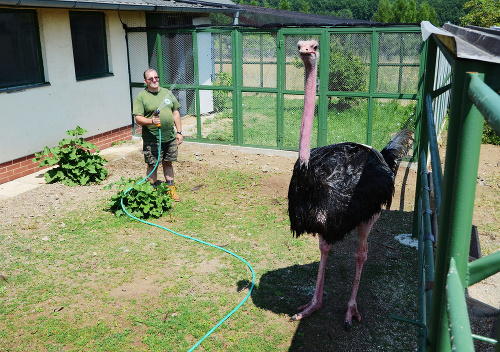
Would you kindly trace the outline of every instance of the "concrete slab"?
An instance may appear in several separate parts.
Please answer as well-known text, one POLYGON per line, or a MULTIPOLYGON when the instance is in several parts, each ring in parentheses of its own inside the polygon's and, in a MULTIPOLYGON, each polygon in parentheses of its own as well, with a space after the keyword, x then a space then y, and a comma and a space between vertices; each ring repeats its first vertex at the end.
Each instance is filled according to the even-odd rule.
POLYGON ((0 200, 11 198, 28 191, 36 188, 41 185, 46 184, 44 177, 45 170, 41 170, 37 172, 20 178, 0 185, 0 200))

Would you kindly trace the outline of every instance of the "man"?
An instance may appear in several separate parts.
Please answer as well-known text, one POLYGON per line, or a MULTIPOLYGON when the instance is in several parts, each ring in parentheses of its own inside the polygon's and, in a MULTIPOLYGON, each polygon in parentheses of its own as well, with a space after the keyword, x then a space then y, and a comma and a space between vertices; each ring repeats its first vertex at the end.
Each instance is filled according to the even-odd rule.
POLYGON ((168 185, 170 196, 176 201, 180 201, 180 196, 177 194, 174 182, 174 172, 172 162, 177 161, 178 147, 183 141, 181 119, 179 111, 180 105, 176 98, 168 89, 160 87, 158 73, 153 69, 149 68, 144 73, 144 81, 147 87, 137 95, 133 105, 133 113, 136 123, 142 125, 143 152, 147 168, 147 175, 150 175, 148 179, 155 187, 161 182, 157 178, 157 170, 151 173, 156 165, 158 156, 158 145, 159 128, 157 125, 161 123, 161 127, 160 159, 162 163, 165 180, 168 185), (153 113, 159 108, 159 115, 157 116, 153 113))

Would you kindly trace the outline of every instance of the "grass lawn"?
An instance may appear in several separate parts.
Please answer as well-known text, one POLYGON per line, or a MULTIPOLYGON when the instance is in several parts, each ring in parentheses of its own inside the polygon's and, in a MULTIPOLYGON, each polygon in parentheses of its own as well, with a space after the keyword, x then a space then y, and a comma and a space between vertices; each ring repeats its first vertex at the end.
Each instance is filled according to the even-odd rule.
MULTIPOLYGON (((244 263, 224 252, 126 218, 117 218, 106 209, 112 191, 102 190, 103 185, 72 188, 57 184, 41 186, 33 195, 43 206, 40 214, 23 213, 17 218, 4 222, 1 227, 2 250, 0 254, 0 344, 2 351, 187 351, 248 294, 252 276, 244 263), (56 195, 61 203, 49 203, 50 195, 56 195)), ((295 239, 290 235, 287 211, 286 189, 294 160, 205 149, 186 146, 176 167, 182 199, 172 210, 152 222, 232 251, 249 262, 257 275, 251 298, 196 349, 202 351, 408 351, 416 347, 416 328, 390 319, 391 314, 415 319, 416 289, 416 250, 401 245, 394 240, 394 235, 411 232, 411 212, 406 209, 384 211, 369 239, 369 258, 364 270, 357 302, 363 319, 347 334, 343 329, 343 318, 352 287, 357 236, 353 233, 342 243, 335 246, 329 257, 323 308, 302 322, 291 322, 290 317, 297 312, 297 307, 307 302, 313 293, 319 258, 317 238, 308 235, 295 239), (266 165, 271 171, 261 171, 266 165)), ((137 176, 144 172, 142 155, 133 153, 108 166, 112 177, 124 176, 127 172, 137 176)))

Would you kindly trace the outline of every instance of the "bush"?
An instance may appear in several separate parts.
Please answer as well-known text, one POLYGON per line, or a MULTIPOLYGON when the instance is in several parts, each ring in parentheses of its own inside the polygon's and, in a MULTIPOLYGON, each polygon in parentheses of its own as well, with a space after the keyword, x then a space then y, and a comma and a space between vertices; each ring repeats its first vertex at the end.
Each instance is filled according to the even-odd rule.
MULTIPOLYGON (((222 111, 226 108, 231 107, 232 100, 230 96, 230 92, 222 90, 213 90, 213 100, 214 110, 218 112, 222 111)), ((216 74, 215 75, 215 79, 213 83, 216 86, 232 86, 232 77, 229 73, 225 72, 221 72, 216 74)))
POLYGON ((47 183, 51 183, 60 182, 68 186, 86 185, 93 183, 99 183, 106 178, 108 172, 103 166, 107 161, 100 156, 96 145, 85 141, 81 136, 89 131, 77 126, 76 129, 66 131, 66 134, 74 138, 65 138, 59 142, 58 146, 54 148, 50 148, 46 146, 42 152, 36 153, 33 162, 39 162, 39 167, 59 165, 45 172, 44 176, 47 183), (91 154, 91 150, 97 150, 91 154))
POLYGON ((483 129, 482 142, 483 144, 487 144, 500 145, 500 136, 493 130, 489 124, 485 121, 483 129))
POLYGON ((140 219, 146 219, 150 217, 159 218, 163 213, 171 208, 173 201, 168 192, 168 187, 166 183, 160 183, 155 191, 150 182, 142 182, 142 178, 136 179, 129 178, 127 181, 122 176, 121 180, 104 187, 104 189, 111 189, 115 184, 119 190, 117 194, 113 195, 109 204, 111 211, 118 217, 126 215, 122 208, 122 197, 123 199, 123 204, 127 212, 133 216, 140 219))

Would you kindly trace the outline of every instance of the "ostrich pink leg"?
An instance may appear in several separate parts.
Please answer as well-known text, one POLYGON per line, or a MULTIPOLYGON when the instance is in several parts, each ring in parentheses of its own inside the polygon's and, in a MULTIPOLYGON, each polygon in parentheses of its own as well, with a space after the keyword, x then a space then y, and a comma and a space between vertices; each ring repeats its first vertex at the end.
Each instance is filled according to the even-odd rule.
POLYGON ((349 330, 352 325, 352 319, 353 317, 359 321, 361 321, 361 316, 358 311, 356 299, 360 281, 363 265, 367 258, 368 244, 367 239, 372 227, 379 217, 380 213, 376 213, 368 222, 358 225, 357 228, 359 240, 358 248, 356 250, 355 254, 356 266, 356 270, 353 289, 350 299, 348 303, 348 307, 345 319, 345 329, 349 330))
POLYGON ((326 262, 328 254, 332 246, 325 241, 321 235, 318 235, 319 239, 319 246, 321 254, 320 262, 318 272, 315 290, 312 300, 307 304, 297 308, 302 311, 294 315, 290 320, 300 320, 310 315, 321 307, 322 303, 324 283, 324 278, 326 266, 326 262))

